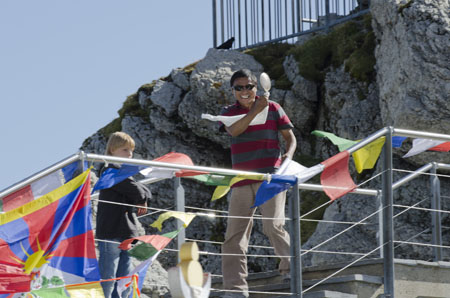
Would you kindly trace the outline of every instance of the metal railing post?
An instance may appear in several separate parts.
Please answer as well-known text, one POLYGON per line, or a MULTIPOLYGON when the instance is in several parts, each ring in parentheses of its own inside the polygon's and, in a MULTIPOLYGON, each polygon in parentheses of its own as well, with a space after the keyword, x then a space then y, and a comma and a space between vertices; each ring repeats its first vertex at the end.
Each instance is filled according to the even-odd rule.
MULTIPOLYGON (((330 5, 329 1, 331 0, 325 0, 325 11, 326 19, 325 24, 327 32, 329 30, 330 20, 330 5)), ((321 26, 321 24, 318 25, 321 26)))
MULTIPOLYGON (((184 212, 185 210, 185 194, 184 189, 181 183, 181 178, 177 177, 175 178, 174 179, 174 187, 175 197, 176 207, 176 211, 184 212)), ((181 247, 181 246, 185 241, 185 231, 186 230, 182 229, 183 225, 181 221, 177 221, 177 228, 180 232, 178 233, 177 240, 177 247, 179 251, 181 247)), ((178 261, 180 261, 180 257, 178 255, 178 261)))
POLYGON ((393 192, 392 185, 393 181, 392 162, 392 140, 393 128, 389 127, 386 135, 386 139, 383 151, 383 163, 382 186, 383 221, 383 241, 384 247, 383 251, 384 257, 384 298, 394 298, 394 256, 393 233, 393 192))
POLYGON ((217 17, 216 4, 216 0, 212 0, 212 11, 213 33, 213 46, 214 48, 217 47, 217 17))
POLYGON ((430 178, 431 182, 432 194, 431 209, 436 210, 431 212, 432 221, 431 225, 432 229, 433 245, 438 245, 434 247, 434 261, 442 261, 442 236, 441 217, 441 213, 439 212, 441 209, 440 183, 440 181, 436 173, 437 166, 434 162, 430 173, 434 174, 430 178))
POLYGON ((302 298, 302 276, 301 253, 301 241, 300 218, 300 201, 299 186, 298 182, 293 188, 293 195, 292 200, 289 200, 289 217, 291 218, 290 225, 290 243, 291 241, 290 249, 291 255, 290 266, 291 282, 290 280, 291 292, 293 293, 292 297, 302 298))
POLYGON ((378 194, 376 198, 377 205, 376 207, 378 210, 378 221, 379 227, 377 236, 378 240, 378 244, 380 248, 380 258, 384 258, 384 246, 382 245, 384 240, 384 229, 383 216, 383 212, 379 211, 383 208, 382 199, 382 192, 378 190, 378 194))

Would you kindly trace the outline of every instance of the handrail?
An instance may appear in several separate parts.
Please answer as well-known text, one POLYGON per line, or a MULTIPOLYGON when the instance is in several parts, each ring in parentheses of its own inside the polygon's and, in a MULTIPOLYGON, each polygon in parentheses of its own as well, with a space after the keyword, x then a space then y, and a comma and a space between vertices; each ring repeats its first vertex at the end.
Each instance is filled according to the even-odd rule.
POLYGON ((78 160, 80 160, 80 156, 79 153, 70 156, 32 175, 0 191, 0 198, 2 198, 40 179, 78 160))
MULTIPOLYGON (((386 236, 390 229, 389 225, 395 217, 391 212, 392 207, 398 206, 407 207, 393 204, 392 199, 387 201, 392 195, 392 191, 427 172, 432 171, 431 175, 435 181, 439 177, 436 173, 436 169, 450 170, 450 164, 431 162, 419 168, 395 182, 392 182, 392 147, 391 136, 401 136, 417 138, 425 138, 433 140, 450 141, 450 135, 431 132, 425 132, 403 129, 398 129, 391 127, 384 127, 347 149, 349 153, 353 153, 383 136, 387 137, 385 145, 385 155, 383 175, 388 171, 389 179, 383 178, 385 181, 381 191, 377 189, 356 188, 350 193, 372 196, 379 196, 382 192, 385 197, 383 200, 383 206, 376 211, 376 213, 382 210, 384 215, 379 225, 387 224, 389 228, 380 229, 381 234, 385 234, 381 245, 385 262, 385 294, 393 295, 394 291, 393 282, 394 277, 393 270, 393 262, 388 262, 393 256, 393 252, 388 256, 388 244, 392 246, 393 243, 399 243, 402 241, 394 241, 393 236, 391 235, 386 236), (390 210, 391 214, 386 212, 390 210)), ((178 170, 190 170, 208 173, 216 173, 224 175, 263 175, 266 180, 271 180, 271 174, 210 167, 176 164, 138 159, 122 158, 104 155, 85 153, 80 151, 25 179, 0 192, 0 199, 41 178, 58 170, 76 161, 81 161, 123 163, 178 170)), ((440 209, 439 181, 432 183, 433 194, 437 193, 433 199, 435 208, 428 208, 408 207, 408 209, 415 209, 428 211, 439 214, 443 212, 449 213, 440 209)), ((325 191, 322 185, 306 183, 302 183, 297 185, 297 189, 320 191, 325 191)), ((439 248, 449 248, 434 240, 434 244, 429 244, 407 243, 417 245, 426 245, 439 248)), ((162 178, 148 178, 140 181, 147 184, 163 180, 162 178)), ((440 216, 435 220, 440 226, 440 216)), ((302 293, 297 293, 296 297, 301 297, 302 293)), ((435 238, 440 240, 440 234, 435 238)), ((441 233, 437 230, 433 233, 441 233)), ((93 198, 97 195, 93 193, 93 198)), ((325 243, 320 243, 317 247, 325 243)))

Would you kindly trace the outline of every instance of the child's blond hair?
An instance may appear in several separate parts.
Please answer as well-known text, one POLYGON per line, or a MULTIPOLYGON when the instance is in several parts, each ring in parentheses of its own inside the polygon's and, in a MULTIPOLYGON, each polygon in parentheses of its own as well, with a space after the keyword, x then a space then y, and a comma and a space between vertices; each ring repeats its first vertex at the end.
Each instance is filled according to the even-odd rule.
POLYGON ((107 143, 106 150, 106 155, 112 155, 112 151, 113 151, 121 147, 128 146, 133 151, 135 147, 135 143, 132 137, 127 134, 123 132, 116 132, 112 134, 111 135, 107 143))

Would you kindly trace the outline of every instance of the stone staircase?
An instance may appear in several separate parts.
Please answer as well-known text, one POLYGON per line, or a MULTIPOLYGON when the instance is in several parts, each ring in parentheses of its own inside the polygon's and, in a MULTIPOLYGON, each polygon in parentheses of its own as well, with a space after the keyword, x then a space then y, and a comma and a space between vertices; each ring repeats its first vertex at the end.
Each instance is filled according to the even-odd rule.
MULTIPOLYGON (((352 266, 321 283, 317 283, 348 264, 337 264, 304 268, 302 275, 303 281, 304 298, 382 298, 384 293, 383 280, 383 259, 374 259, 360 262, 352 266)), ((430 262, 410 260, 399 260, 395 259, 395 298, 450 298, 450 262, 430 262)), ((284 282, 277 272, 251 273, 248 278, 250 298, 289 297, 290 289, 290 282, 284 282)), ((221 278, 214 278, 212 287, 216 289, 222 289, 221 278)), ((217 291, 212 291, 209 297, 222 297, 225 292, 217 291)))

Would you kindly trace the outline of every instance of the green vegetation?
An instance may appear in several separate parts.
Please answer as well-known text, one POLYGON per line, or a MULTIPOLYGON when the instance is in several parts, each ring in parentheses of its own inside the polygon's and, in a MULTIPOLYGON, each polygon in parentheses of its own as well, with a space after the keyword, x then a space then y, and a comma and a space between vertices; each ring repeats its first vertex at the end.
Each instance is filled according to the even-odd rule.
POLYGON ((118 113, 121 119, 122 119, 126 116, 125 115, 141 117, 145 119, 147 119, 149 115, 148 111, 146 111, 142 109, 139 103, 138 97, 138 93, 135 93, 129 96, 128 96, 123 105, 121 109, 119 109, 118 113))
POLYGON ((329 34, 315 36, 300 46, 294 47, 288 51, 288 54, 292 54, 298 62, 300 74, 308 79, 319 83, 323 82, 328 67, 332 66, 337 68, 345 62, 345 69, 354 78, 361 81, 370 82, 374 80, 374 71, 375 59, 374 55, 375 43, 375 37, 370 25, 371 15, 366 15, 361 19, 347 22, 334 28, 329 34))
POLYGON ((283 64, 285 58, 290 49, 294 48, 296 46, 285 43, 276 43, 245 51, 245 53, 253 56, 257 61, 263 65, 265 72, 269 75, 272 80, 275 80, 275 88, 287 90, 291 88, 292 84, 288 79, 284 71, 283 64))
POLYGON ((195 68, 195 67, 199 61, 195 61, 197 62, 194 62, 184 67, 183 70, 187 75, 190 75, 195 68))
POLYGON ((107 138, 113 133, 117 131, 121 131, 122 130, 121 123, 122 118, 117 118, 99 130, 99 132, 105 136, 107 138))

